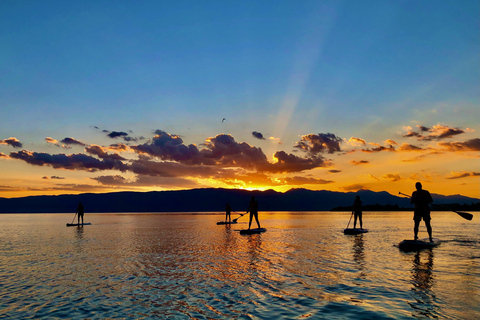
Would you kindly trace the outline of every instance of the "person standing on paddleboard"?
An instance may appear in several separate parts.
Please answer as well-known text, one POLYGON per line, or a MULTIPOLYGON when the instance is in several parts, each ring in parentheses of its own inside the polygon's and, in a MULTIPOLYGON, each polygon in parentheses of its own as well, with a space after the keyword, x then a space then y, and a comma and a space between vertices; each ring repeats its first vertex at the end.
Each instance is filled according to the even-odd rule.
POLYGON ((432 240, 432 228, 430 222, 431 219, 430 214, 430 209, 429 204, 433 202, 430 192, 422 189, 422 185, 419 181, 415 185, 417 190, 412 193, 411 199, 411 203, 415 205, 414 212, 414 240, 418 240, 418 234, 420 222, 423 219, 425 223, 429 237, 430 242, 434 241, 432 240))
POLYGON ((227 203, 225 208, 226 212, 225 222, 227 222, 227 218, 228 218, 228 222, 232 223, 231 222, 231 215, 232 207, 228 204, 230 203, 227 203))
POLYGON ((84 222, 84 208, 82 202, 79 202, 79 205, 78 205, 76 213, 77 213, 78 217, 78 223, 80 226, 80 217, 82 221, 82 226, 84 222))
POLYGON ((362 201, 361 201, 359 196, 357 195, 354 201, 352 209, 353 210, 354 218, 354 230, 356 227, 357 221, 357 217, 358 219, 360 224, 360 228, 363 229, 362 214, 362 201))
POLYGON ((254 216, 257 223, 259 229, 261 228, 260 225, 258 217, 258 203, 254 196, 252 196, 250 201, 248 209, 247 208, 247 213, 250 212, 249 225, 248 230, 250 230, 251 224, 254 216))

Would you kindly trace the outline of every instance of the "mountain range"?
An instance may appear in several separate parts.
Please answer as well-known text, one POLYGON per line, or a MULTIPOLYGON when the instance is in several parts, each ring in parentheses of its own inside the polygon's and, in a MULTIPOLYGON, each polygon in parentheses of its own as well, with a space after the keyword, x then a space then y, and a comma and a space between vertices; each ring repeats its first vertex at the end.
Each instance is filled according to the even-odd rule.
MULTIPOLYGON (((375 192, 367 190, 361 190, 357 192, 314 191, 305 189, 292 189, 284 193, 271 190, 263 191, 251 191, 235 189, 209 188, 205 189, 197 189, 173 191, 135 192, 120 192, 96 194, 88 193, 76 195, 36 196, 17 198, 0 198, 0 213, 74 213, 80 200, 85 205, 85 212, 99 213, 106 212, 215 212, 224 211, 227 201, 232 207, 234 212, 246 212, 251 196, 255 196, 259 204, 259 211, 329 211, 337 207, 351 206, 356 195, 359 195, 364 205, 396 206, 410 208, 411 204, 408 198, 392 195, 386 192, 375 192)), ((432 194, 435 204, 466 204, 479 203, 480 199, 457 195, 448 196, 432 194)))

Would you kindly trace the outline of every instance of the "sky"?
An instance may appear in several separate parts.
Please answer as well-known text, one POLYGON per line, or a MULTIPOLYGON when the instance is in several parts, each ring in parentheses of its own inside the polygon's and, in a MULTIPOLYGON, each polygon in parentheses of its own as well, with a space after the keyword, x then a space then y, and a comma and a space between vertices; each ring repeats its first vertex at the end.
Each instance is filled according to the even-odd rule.
POLYGON ((480 198, 480 3, 476 0, 266 1, 51 1, 2 0, 0 6, 0 197, 139 191, 179 190, 197 188, 227 188, 286 191, 293 188, 346 192, 364 190, 411 193, 417 180, 432 193, 480 198))

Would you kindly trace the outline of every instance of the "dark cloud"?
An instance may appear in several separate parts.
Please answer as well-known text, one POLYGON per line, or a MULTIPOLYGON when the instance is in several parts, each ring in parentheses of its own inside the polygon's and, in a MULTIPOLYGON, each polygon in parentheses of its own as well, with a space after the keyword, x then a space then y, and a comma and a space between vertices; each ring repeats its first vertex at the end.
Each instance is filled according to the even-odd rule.
POLYGON ((340 145, 342 139, 338 137, 331 133, 321 133, 317 134, 309 134, 301 137, 301 141, 298 142, 294 147, 302 150, 309 153, 313 154, 317 154, 326 152, 331 153, 337 152, 341 150, 340 145))
POLYGON ((397 149, 400 151, 421 151, 426 150, 422 148, 411 144, 405 143, 404 143, 397 149))
POLYGON ((3 140, 0 139, 0 144, 10 145, 11 146, 15 148, 21 148, 23 145, 18 139, 14 137, 10 137, 10 138, 3 140))
POLYGON ((327 165, 327 162, 321 157, 302 158, 297 156, 293 154, 288 154, 283 151, 279 151, 274 154, 274 158, 278 161, 274 163, 266 163, 262 165, 257 167, 258 170, 267 172, 278 173, 300 172, 301 171, 313 169, 319 167, 323 167, 327 165))
POLYGON ((93 157, 83 154, 70 154, 72 155, 58 154, 52 155, 45 153, 29 152, 31 151, 23 150, 18 152, 11 152, 10 157, 14 159, 22 160, 30 164, 38 166, 51 166, 56 169, 81 170, 92 172, 99 170, 117 170, 124 171, 129 168, 119 160, 109 159, 99 160, 93 157))
POLYGON ((420 132, 415 132, 411 130, 407 132, 408 133, 402 136, 407 137, 415 137, 419 140, 424 141, 440 140, 450 138, 457 135, 461 134, 465 132, 464 130, 459 128, 455 128, 443 125, 437 125, 430 128, 420 125, 416 125, 420 132), (424 135, 427 131, 429 135, 424 135))
MULTIPOLYGON (((135 142, 139 140, 140 139, 138 138, 131 137, 125 132, 121 132, 111 131, 107 136, 113 139, 120 137, 123 138, 124 141, 130 142, 134 141, 135 142)), ((141 139, 143 139, 143 137, 140 138, 141 139)))
POLYGON ((421 138, 424 136, 419 133, 413 131, 409 131, 404 135, 402 136, 405 137, 416 137, 421 138))
POLYGON ((194 165, 196 166, 187 165, 175 162, 160 162, 144 159, 139 159, 130 162, 129 170, 134 173, 141 175, 169 177, 176 177, 185 176, 197 178, 208 178, 219 177, 228 173, 224 169, 214 166, 210 166, 194 165))
POLYGON ((279 151, 273 156, 277 159, 277 163, 270 163, 261 148, 254 147, 244 142, 238 144, 231 135, 224 134, 220 134, 213 138, 209 138, 203 145, 201 150, 192 144, 187 146, 183 144, 183 140, 178 135, 172 135, 160 130, 156 130, 157 135, 153 138, 151 142, 136 146, 130 147, 137 152, 156 157, 163 160, 174 161, 182 164, 189 165, 217 166, 224 167, 240 168, 262 172, 290 172, 301 171, 315 168, 325 166, 325 162, 323 158, 319 157, 301 158, 292 154, 288 154, 283 151, 279 151))
POLYGON ((129 182, 128 181, 127 179, 120 175, 111 175, 107 176, 101 176, 93 178, 92 179, 104 185, 124 185, 129 182))
POLYGON ((252 134, 255 138, 262 140, 266 140, 265 139, 262 133, 255 131, 253 131, 252 134))
POLYGON ((221 134, 215 137, 210 139, 204 144, 205 148, 200 151, 200 155, 203 163, 207 165, 214 164, 229 167, 239 167, 247 169, 253 169, 263 167, 269 163, 261 148, 254 147, 244 142, 238 144, 231 135, 221 134))
POLYGON ((440 142, 439 145, 444 148, 445 148, 449 151, 480 151, 480 138, 477 138, 469 140, 462 142, 440 142))
POLYGON ((341 170, 333 169, 328 171, 330 173, 339 173, 343 171, 341 170))
POLYGON ((49 176, 45 176, 41 178, 46 180, 50 179, 59 180, 62 180, 66 178, 58 176, 54 176, 48 177, 49 176))
POLYGON ((120 151, 129 151, 130 147, 123 143, 119 143, 115 144, 111 144, 108 148, 109 150, 120 151))
POLYGON ((67 137, 60 141, 60 142, 65 144, 68 145, 78 145, 85 146, 86 144, 80 141, 70 137, 67 137))
POLYGON ((116 153, 112 154, 108 154, 101 146, 95 145, 90 145, 92 146, 87 146, 85 149, 85 151, 91 154, 97 155, 99 158, 104 159, 111 159, 120 160, 124 160, 126 159, 120 156, 120 155, 116 153))
POLYGON ((125 132, 121 132, 114 131, 110 132, 107 136, 110 138, 114 139, 120 137, 124 137, 128 136, 128 133, 125 132))
POLYGON ((373 153, 385 151, 395 152, 396 151, 394 146, 393 145, 389 145, 388 147, 383 146, 379 146, 372 148, 363 149, 360 151, 367 153, 373 153))
POLYGON ((157 157, 163 160, 175 161, 192 164, 202 164, 199 154, 199 150, 195 145, 191 144, 187 146, 183 144, 183 140, 179 136, 170 134, 161 130, 155 130, 156 135, 152 139, 152 141, 144 144, 131 147, 134 151, 152 156, 157 157))
POLYGON ((420 125, 417 125, 417 127, 418 127, 420 131, 425 132, 431 131, 430 130, 430 128, 420 125))

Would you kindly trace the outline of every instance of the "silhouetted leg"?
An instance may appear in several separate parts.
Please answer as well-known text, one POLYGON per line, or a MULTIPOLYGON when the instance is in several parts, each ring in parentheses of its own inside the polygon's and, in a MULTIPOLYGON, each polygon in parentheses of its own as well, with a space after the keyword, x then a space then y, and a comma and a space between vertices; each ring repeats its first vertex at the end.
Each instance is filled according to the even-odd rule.
POLYGON ((357 218, 357 214, 354 214, 354 230, 356 228, 357 218))
POLYGON ((426 224, 427 231, 429 235, 429 239, 431 243, 433 241, 432 236, 432 228, 430 222, 430 220, 426 220, 428 221, 425 221, 425 226, 426 224))
POLYGON ((362 214, 359 214, 359 218, 360 228, 363 229, 363 227, 362 214))
POLYGON ((415 223, 414 228, 414 240, 417 240, 418 239, 418 235, 420 220, 414 220, 415 223))
POLYGON ((248 229, 250 229, 252 221, 252 217, 253 219, 252 214, 251 212, 250 214, 249 221, 249 225, 248 229))
POLYGON ((258 228, 261 228, 260 225, 258 217, 258 211, 255 215, 256 223, 257 221, 258 228))

